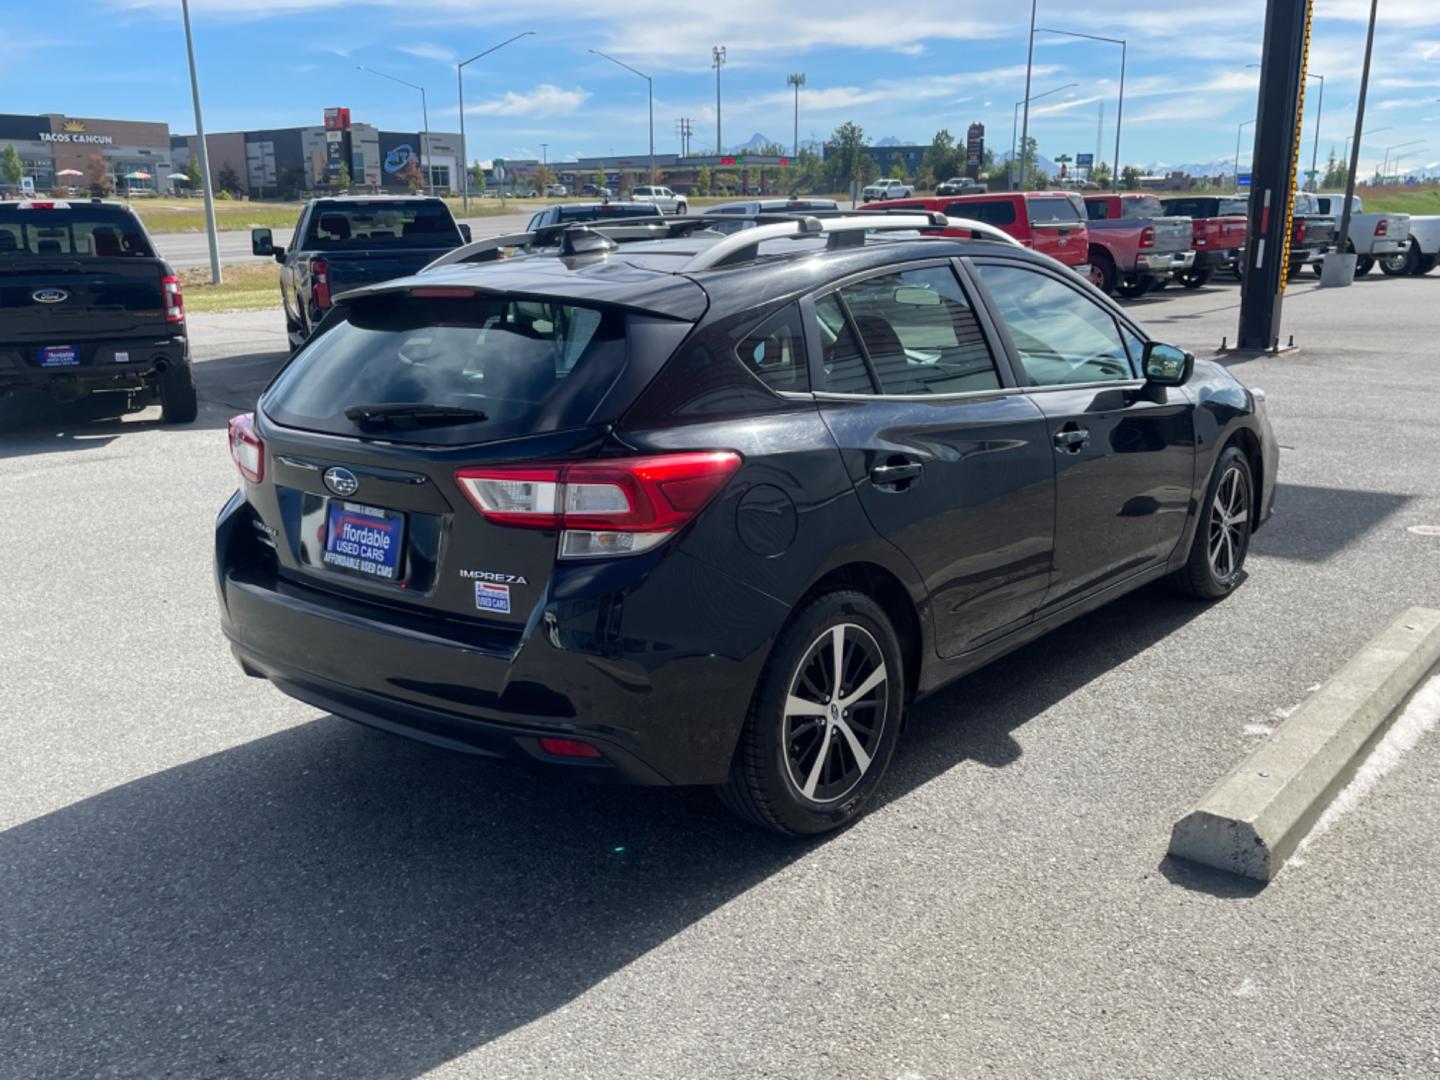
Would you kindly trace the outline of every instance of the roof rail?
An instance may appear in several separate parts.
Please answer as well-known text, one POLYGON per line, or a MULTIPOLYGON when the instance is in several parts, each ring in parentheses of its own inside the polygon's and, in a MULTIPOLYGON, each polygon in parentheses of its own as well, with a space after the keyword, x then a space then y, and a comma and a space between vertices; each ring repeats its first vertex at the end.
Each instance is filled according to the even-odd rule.
POLYGON ((556 247, 566 256, 605 249, 594 240, 580 240, 578 246, 572 241, 571 234, 585 234, 610 240, 612 244, 681 237, 710 226, 718 219, 689 216, 668 219, 640 219, 628 217, 564 222, 529 231, 483 238, 450 250, 422 268, 422 272, 451 264, 495 261, 502 257, 504 248, 556 247))
POLYGON ((788 219, 733 233, 691 258, 683 268, 685 272, 708 270, 754 259, 761 244, 778 239, 799 239, 828 235, 832 247, 863 241, 865 233, 888 231, 910 231, 949 228, 968 229, 986 239, 993 239, 1015 246, 1022 246, 1012 237, 994 226, 974 220, 949 218, 942 213, 917 209, 909 213, 893 212, 843 213, 839 216, 826 216, 834 212, 819 211, 801 215, 790 215, 788 219), (847 234, 853 234, 858 240, 851 240, 847 234))

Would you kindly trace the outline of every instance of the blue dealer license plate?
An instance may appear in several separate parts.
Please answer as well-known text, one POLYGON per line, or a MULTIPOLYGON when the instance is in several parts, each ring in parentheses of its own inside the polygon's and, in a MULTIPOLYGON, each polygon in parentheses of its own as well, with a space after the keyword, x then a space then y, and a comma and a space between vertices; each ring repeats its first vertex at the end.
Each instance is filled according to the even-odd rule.
POLYGON ((63 346, 42 346, 38 348, 39 362, 42 367, 56 367, 79 366, 78 347, 71 345, 63 346))
POLYGON ((332 500, 328 508, 323 563, 329 568, 389 581, 398 579, 405 520, 403 514, 340 500, 332 500))

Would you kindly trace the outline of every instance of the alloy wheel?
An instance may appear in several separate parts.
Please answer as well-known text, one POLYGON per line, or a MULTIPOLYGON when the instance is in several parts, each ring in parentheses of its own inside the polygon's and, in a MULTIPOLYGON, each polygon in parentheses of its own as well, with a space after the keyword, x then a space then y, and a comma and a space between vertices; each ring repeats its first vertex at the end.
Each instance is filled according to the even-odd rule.
POLYGON ((803 797, 818 804, 838 801, 853 791, 869 770, 883 735, 888 699, 888 675, 881 646, 867 629, 851 622, 828 627, 806 650, 793 675, 785 703, 782 732, 786 766, 791 782, 803 797))
POLYGON ((1248 479, 1240 465, 1232 464, 1222 476, 1215 492, 1210 513, 1208 553, 1211 572, 1218 583, 1228 581, 1236 572, 1244 556, 1250 516, 1248 479))

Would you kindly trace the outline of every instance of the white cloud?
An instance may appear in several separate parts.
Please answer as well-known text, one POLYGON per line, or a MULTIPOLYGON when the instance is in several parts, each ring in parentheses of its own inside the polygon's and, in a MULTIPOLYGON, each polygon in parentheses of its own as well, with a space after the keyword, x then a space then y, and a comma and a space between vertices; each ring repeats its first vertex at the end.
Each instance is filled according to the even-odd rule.
POLYGON ((1031 118, 1065 112, 1081 106, 1092 104, 1102 99, 1100 95, 1063 101, 1059 103, 1033 107, 1029 110, 1031 118))
POLYGON ((416 43, 418 44, 396 46, 397 51, 422 59, 430 60, 446 64, 453 64, 459 59, 455 51, 447 47, 432 43, 416 43))
POLYGON ((471 115, 534 118, 570 115, 579 110, 591 96, 590 92, 578 87, 567 90, 551 84, 542 84, 527 92, 507 92, 499 98, 466 106, 466 113, 471 115))

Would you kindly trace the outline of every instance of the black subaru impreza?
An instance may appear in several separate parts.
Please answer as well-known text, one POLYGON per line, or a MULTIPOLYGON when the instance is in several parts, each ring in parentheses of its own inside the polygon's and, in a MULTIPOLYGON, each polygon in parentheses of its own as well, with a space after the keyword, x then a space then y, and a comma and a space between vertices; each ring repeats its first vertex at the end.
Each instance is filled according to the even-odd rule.
POLYGON ((1262 400, 1220 367, 1161 343, 1073 272, 974 223, 976 240, 921 235, 934 217, 768 219, 728 236, 683 222, 665 226, 666 239, 621 241, 579 226, 554 243, 470 244, 423 273, 350 293, 228 434, 242 483, 217 520, 216 569, 223 628, 243 669, 317 708, 443 747, 633 783, 713 785, 740 815, 785 834, 821 833, 857 816, 882 780, 911 702, 1081 613, 1162 576, 1202 599, 1222 598, 1241 582, 1250 534, 1267 519, 1274 498, 1277 450, 1262 400))

